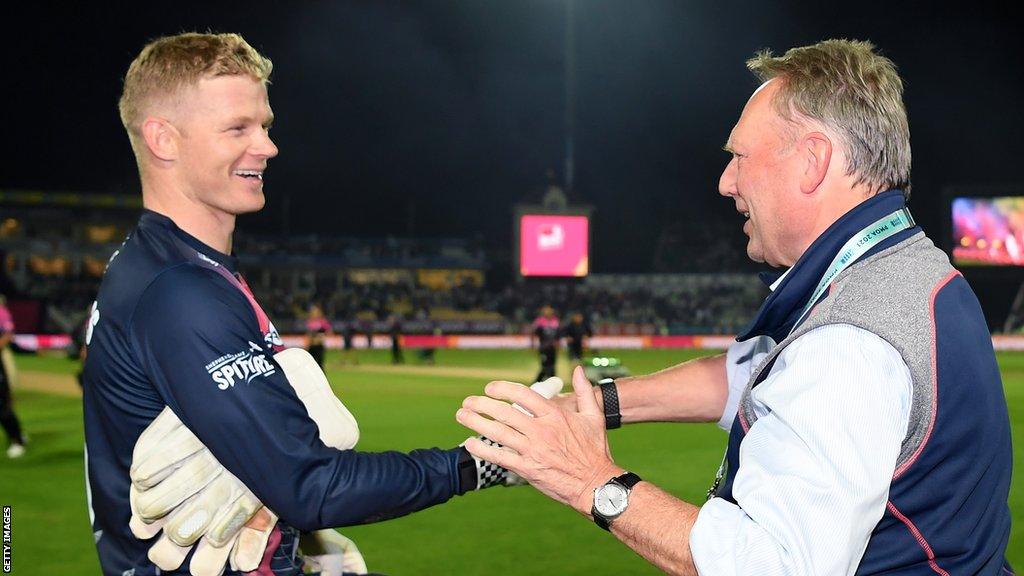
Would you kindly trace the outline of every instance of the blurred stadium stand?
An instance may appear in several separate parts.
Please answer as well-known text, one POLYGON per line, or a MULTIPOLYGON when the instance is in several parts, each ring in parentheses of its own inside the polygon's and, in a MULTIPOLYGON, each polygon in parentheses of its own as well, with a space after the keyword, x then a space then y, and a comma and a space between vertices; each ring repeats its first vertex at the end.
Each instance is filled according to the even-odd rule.
MULTIPOLYGON (((753 274, 706 274, 592 275, 581 281, 541 281, 492 286, 486 282, 489 260, 479 240, 396 238, 364 239, 320 236, 258 237, 239 232, 235 240, 241 270, 282 333, 301 333, 308 304, 319 302, 339 333, 351 322, 359 333, 384 334, 390 315, 401 317, 404 334, 526 334, 538 308, 548 303, 562 315, 583 311, 598 335, 735 334, 751 316, 767 293, 753 274)), ((74 333, 79 329, 95 296, 107 261, 134 225, 140 206, 121 197, 0 191, 0 291, 8 295, 21 333, 74 333)))

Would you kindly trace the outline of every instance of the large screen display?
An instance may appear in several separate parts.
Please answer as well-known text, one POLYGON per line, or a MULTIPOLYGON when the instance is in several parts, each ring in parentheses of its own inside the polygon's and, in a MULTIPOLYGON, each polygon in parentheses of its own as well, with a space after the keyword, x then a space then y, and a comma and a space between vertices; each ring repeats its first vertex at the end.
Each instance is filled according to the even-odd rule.
POLYGON ((522 215, 520 222, 519 239, 520 271, 523 276, 539 276, 582 277, 587 275, 589 270, 589 219, 585 216, 545 215, 522 215))
POLYGON ((996 198, 964 197, 954 198, 952 202, 953 256, 954 263, 958 265, 1003 266, 1024 266, 1024 196, 1009 196, 996 198))

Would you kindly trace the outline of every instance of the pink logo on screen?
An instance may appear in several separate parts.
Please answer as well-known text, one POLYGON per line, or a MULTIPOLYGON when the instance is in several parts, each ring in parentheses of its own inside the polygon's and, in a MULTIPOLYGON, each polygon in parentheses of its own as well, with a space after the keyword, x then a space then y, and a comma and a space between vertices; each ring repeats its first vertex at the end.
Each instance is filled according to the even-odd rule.
POLYGON ((583 216, 528 215, 522 217, 520 224, 520 269, 523 276, 586 276, 589 266, 588 251, 588 218, 583 216))
POLYGON ((542 226, 537 237, 537 246, 538 250, 542 251, 563 250, 565 242, 565 232, 562 226, 558 224, 554 224, 549 226, 542 226))

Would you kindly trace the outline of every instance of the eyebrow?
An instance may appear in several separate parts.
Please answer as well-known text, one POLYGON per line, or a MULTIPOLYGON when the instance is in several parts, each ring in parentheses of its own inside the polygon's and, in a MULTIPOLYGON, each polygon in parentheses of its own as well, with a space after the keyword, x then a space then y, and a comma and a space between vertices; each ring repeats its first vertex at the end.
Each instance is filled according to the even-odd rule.
POLYGON ((727 141, 726 143, 722 145, 722 150, 726 152, 731 154, 734 153, 734 150, 729 142, 727 141))
MULTIPOLYGON (((256 122, 256 119, 250 116, 239 116, 231 119, 226 123, 230 125, 241 124, 245 124, 249 123, 256 122)), ((275 118, 273 114, 271 114, 266 122, 259 122, 261 125, 269 128, 273 123, 275 118)))

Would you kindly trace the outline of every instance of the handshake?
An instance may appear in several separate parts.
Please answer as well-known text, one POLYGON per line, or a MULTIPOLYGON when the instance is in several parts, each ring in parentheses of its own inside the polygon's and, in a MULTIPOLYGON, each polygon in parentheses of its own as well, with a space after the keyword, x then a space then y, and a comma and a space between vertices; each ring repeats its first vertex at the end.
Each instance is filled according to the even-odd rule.
MULTIPOLYGON (((165 572, 178 569, 195 546, 188 570, 194 576, 219 576, 229 564, 233 571, 255 571, 261 564, 278 519, 245 485, 221 465, 205 446, 167 407, 143 432, 134 449, 131 470, 130 500, 132 515, 129 526, 136 537, 147 541, 163 532, 149 550, 148 558, 165 572)), ((342 450, 352 449, 359 440, 358 424, 350 412, 334 394, 322 370, 305 350, 293 347, 273 356, 319 431, 321 440, 327 445, 342 450)), ((302 536, 300 543, 306 562, 318 565, 323 576, 339 576, 343 572, 366 574, 366 565, 355 544, 334 530, 321 530, 302 536)), ((474 457, 478 489, 499 485, 511 486, 526 483, 516 475, 501 467, 474 457)), ((530 387, 548 399, 557 395, 563 386, 559 378, 551 378, 530 387)))

